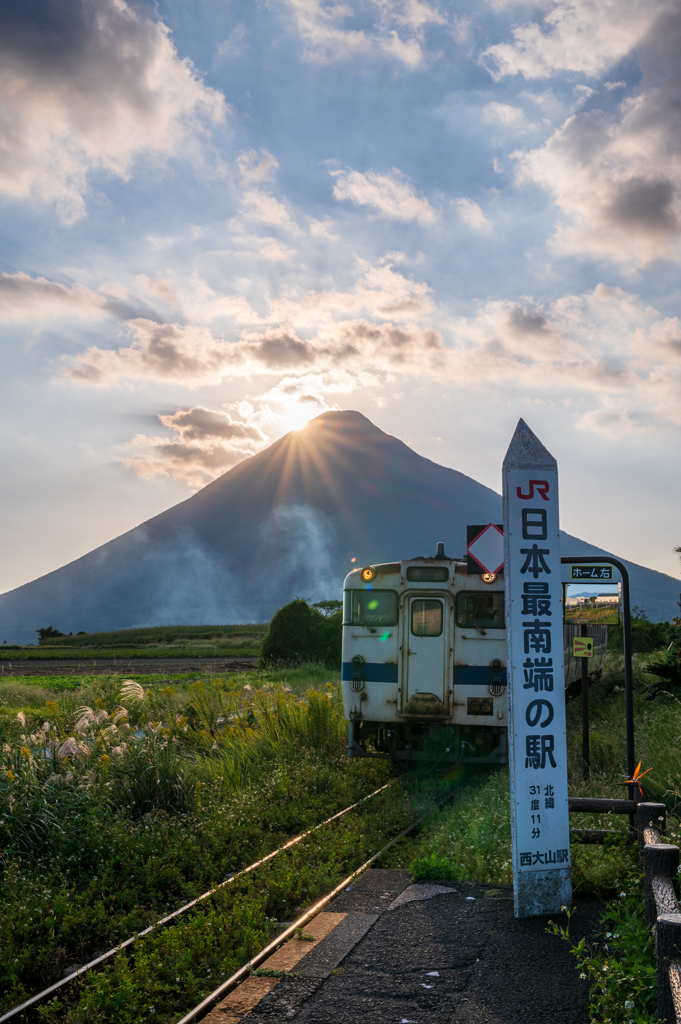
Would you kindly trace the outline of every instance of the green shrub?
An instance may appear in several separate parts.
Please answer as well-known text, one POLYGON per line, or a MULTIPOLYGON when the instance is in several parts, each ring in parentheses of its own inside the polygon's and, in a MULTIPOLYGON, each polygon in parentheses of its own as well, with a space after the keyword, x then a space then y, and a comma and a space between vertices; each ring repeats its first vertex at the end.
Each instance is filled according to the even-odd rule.
POLYGON ((678 640, 669 645, 668 649, 658 654, 655 662, 648 663, 645 668, 646 672, 657 677, 657 681, 648 687, 649 698, 653 699, 659 692, 681 688, 681 644, 678 640))
MULTIPOLYGON (((649 653, 670 643, 674 635, 675 629, 669 622, 651 622, 644 611, 634 606, 632 610, 631 624, 632 653, 649 653)), ((621 624, 608 626, 608 650, 613 653, 623 653, 623 628, 621 624)))
POLYGON ((412 878, 416 880, 449 879, 448 878, 458 879, 459 873, 456 867, 450 860, 435 853, 413 860, 410 869, 412 878))
POLYGON ((275 613, 262 646, 261 663, 295 665, 306 661, 320 663, 339 668, 341 663, 342 624, 342 613, 339 611, 331 615, 325 615, 309 605, 307 601, 297 598, 275 613))
POLYGON ((646 925, 643 912, 644 906, 643 878, 637 872, 632 872, 623 883, 625 887, 614 901, 609 904, 601 919, 604 942, 591 944, 584 939, 573 945, 569 933, 570 921, 573 911, 566 911, 567 927, 549 920, 547 931, 571 943, 571 951, 576 958, 581 978, 590 982, 590 994, 589 1017, 591 1021, 604 1021, 613 1024, 657 1024, 657 973, 653 932, 646 925))

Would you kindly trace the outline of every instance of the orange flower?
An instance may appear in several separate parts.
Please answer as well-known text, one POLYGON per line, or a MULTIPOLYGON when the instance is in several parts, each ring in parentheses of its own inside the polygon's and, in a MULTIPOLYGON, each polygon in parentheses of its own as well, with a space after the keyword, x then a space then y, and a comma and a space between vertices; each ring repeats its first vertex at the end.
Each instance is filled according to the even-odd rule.
POLYGON ((627 779, 620 784, 625 785, 637 785, 642 796, 645 795, 642 787, 640 781, 645 774, 652 770, 652 767, 641 773, 641 768, 642 762, 639 763, 633 774, 633 778, 627 779))

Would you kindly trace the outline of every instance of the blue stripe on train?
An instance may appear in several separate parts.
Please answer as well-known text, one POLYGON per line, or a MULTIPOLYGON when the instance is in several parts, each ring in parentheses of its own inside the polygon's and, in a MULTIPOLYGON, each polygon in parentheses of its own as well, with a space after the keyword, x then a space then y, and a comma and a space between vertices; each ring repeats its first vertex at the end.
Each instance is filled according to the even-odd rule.
MULTIPOLYGON (((364 663, 358 670, 349 662, 344 662, 342 668, 342 678, 347 681, 351 680, 354 676, 359 675, 367 682, 375 682, 398 683, 398 664, 364 663)), ((454 685, 489 685, 493 678, 500 677, 503 685, 507 684, 507 673, 505 667, 498 671, 493 670, 488 666, 454 666, 454 685)))
POLYGON ((354 676, 360 676, 367 682, 375 682, 398 683, 398 664, 364 663, 358 670, 353 666, 351 662, 343 662, 342 671, 342 679, 350 681, 354 676))
POLYGON ((454 674, 453 679, 454 685, 489 685, 493 679, 499 678, 503 685, 507 685, 507 671, 505 667, 497 671, 493 670, 488 666, 460 666, 458 665, 454 667, 454 674))

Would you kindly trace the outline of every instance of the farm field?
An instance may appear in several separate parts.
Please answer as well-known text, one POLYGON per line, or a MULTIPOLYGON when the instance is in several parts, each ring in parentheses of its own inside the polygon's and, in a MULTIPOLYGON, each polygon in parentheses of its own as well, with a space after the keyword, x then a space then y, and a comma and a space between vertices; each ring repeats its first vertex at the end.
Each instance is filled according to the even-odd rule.
POLYGON ((159 659, 202 658, 257 657, 268 627, 268 623, 244 625, 184 626, 153 627, 68 636, 42 638, 36 646, 0 645, 0 662, 14 662, 26 660, 100 660, 147 658, 159 659))
MULTIPOLYGON (((479 772, 462 765, 441 774, 399 773, 390 762, 346 759, 346 730, 337 678, 319 665, 241 675, 177 674, 160 683, 152 676, 114 677, 17 678, 0 681, 0 839, 3 855, 0 879, 1 1003, 3 1011, 168 913, 278 846, 387 782, 390 788, 263 867, 223 889, 168 928, 154 932, 102 968, 69 985, 38 1013, 49 1022, 174 1021, 276 934, 283 925, 454 787, 456 799, 445 811, 435 813, 417 837, 394 846, 380 866, 410 868, 414 879, 464 879, 507 883, 511 881, 507 769, 479 772)), ((624 796, 624 702, 621 658, 613 656, 591 691, 593 776, 586 786, 580 778, 580 696, 568 701, 571 795, 624 796)), ((677 792, 681 775, 681 707, 672 695, 646 699, 656 679, 643 670, 654 655, 636 658, 637 751, 657 784, 677 792)), ((575 888, 612 901, 625 878, 629 900, 636 884, 636 850, 616 840, 604 848, 572 845, 575 888)), ((625 830, 626 820, 617 816, 572 815, 572 824, 625 830)), ((644 959, 646 935, 630 928, 625 940, 638 942, 644 959)), ((648 1021, 645 985, 637 1024, 648 1021)))

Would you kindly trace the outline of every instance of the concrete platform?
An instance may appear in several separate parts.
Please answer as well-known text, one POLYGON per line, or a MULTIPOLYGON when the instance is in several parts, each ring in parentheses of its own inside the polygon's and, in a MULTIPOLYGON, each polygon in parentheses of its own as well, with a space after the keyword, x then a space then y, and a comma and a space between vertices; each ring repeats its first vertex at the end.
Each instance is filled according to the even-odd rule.
MULTIPOLYGON (((547 918, 515 920, 511 887, 445 882, 410 885, 407 871, 373 870, 361 877, 304 930, 307 938, 293 939, 257 972, 208 1015, 206 1024, 299 1024, 479 1024, 589 1024, 587 983, 580 978, 567 943, 546 933, 547 918), (275 960, 287 971, 286 976, 274 978, 275 960), (249 984, 253 995, 245 999, 249 984)), ((575 940, 594 936, 603 906, 598 900, 577 898, 570 931, 575 940)))

